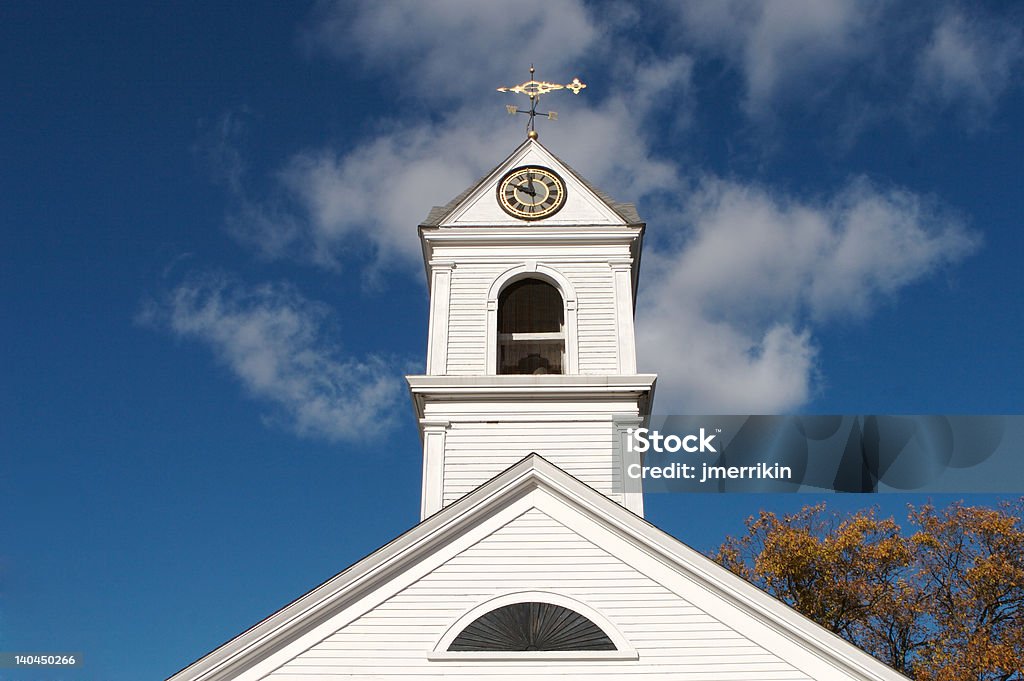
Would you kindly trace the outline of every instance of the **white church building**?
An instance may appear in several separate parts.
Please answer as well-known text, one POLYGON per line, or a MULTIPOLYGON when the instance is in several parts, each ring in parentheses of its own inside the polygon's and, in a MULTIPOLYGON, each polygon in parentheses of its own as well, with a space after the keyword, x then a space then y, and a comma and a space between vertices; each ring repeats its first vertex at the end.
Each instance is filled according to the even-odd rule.
POLYGON ((640 456, 623 448, 625 430, 648 414, 657 376, 637 373, 633 319, 644 227, 632 204, 621 204, 600 193, 532 136, 478 183, 443 207, 434 208, 419 229, 430 292, 426 375, 407 376, 424 448, 421 523, 173 676, 169 681, 269 681, 463 679, 643 679, 647 681, 897 681, 903 676, 644 520, 642 489, 625 471, 640 456))

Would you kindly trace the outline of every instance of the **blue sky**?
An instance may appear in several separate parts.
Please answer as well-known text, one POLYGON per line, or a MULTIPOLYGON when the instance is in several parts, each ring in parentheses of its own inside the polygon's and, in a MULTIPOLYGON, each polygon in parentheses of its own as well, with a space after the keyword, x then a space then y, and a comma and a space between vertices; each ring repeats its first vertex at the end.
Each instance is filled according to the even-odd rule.
MULTIPOLYGON (((88 666, 56 675, 0 671, 0 678, 123 681, 165 677, 412 526, 418 519, 420 448, 401 375, 423 370, 427 301, 415 227, 433 205, 445 203, 511 152, 522 141, 524 117, 507 117, 497 86, 523 82, 532 61, 543 79, 589 83, 578 98, 564 92, 543 101, 561 120, 539 123, 542 143, 618 201, 634 201, 648 223, 637 325, 642 368, 660 373, 657 410, 663 413, 1021 413, 1023 308, 1021 302, 1024 10, 1014 3, 748 2, 637 3, 521 0, 514 5, 459 2, 411 3, 8 3, 0 12, 0 283, 3 331, 0 359, 0 650, 79 650, 88 666)), ((794 511, 811 497, 651 495, 648 519, 700 549, 710 549, 760 507, 794 511)), ((914 494, 837 500, 845 510, 871 504, 898 515, 914 494)))

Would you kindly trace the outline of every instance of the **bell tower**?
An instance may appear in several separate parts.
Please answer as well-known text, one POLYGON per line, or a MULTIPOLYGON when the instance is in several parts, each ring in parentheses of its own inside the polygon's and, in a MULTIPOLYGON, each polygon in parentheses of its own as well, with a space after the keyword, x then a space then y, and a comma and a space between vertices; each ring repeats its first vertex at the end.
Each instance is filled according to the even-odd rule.
POLYGON ((424 449, 421 514, 424 519, 479 486, 533 451, 640 516, 644 513, 640 482, 626 476, 627 466, 640 458, 624 448, 626 428, 637 424, 650 407, 656 375, 637 373, 633 318, 644 226, 632 205, 616 203, 590 185, 542 145, 533 134, 491 172, 444 207, 435 207, 419 227, 430 297, 426 375, 408 376, 424 449))

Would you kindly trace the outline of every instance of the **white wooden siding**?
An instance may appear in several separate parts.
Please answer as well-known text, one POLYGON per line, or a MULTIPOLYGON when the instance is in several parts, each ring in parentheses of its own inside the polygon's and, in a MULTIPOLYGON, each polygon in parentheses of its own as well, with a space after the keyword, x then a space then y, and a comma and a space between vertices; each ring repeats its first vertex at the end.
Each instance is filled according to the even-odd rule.
POLYGON ((492 283, 508 266, 504 265, 475 265, 469 264, 456 267, 452 276, 448 333, 447 370, 448 375, 482 375, 486 373, 485 355, 487 326, 486 307, 487 293, 492 283))
POLYGON ((444 458, 443 505, 451 503, 514 464, 532 452, 540 454, 567 472, 619 503, 623 503, 621 469, 617 444, 614 440, 612 424, 611 420, 605 422, 593 421, 557 421, 528 423, 496 422, 453 423, 446 436, 444 458))
MULTIPOLYGON (((618 373, 616 306, 613 276, 607 262, 557 262, 543 259, 543 263, 558 270, 572 283, 577 295, 578 363, 580 374, 609 375, 618 373)), ((481 375, 486 373, 487 293, 494 280, 505 270, 522 262, 518 260, 495 264, 459 264, 452 272, 447 340, 447 375, 481 375)))
POLYGON ((577 331, 579 360, 579 374, 618 374, 616 307, 613 274, 607 262, 596 263, 564 263, 557 267, 572 283, 577 293, 577 331))
POLYGON ((484 183, 469 196, 444 220, 443 225, 522 225, 523 221, 508 215, 500 207, 495 197, 498 180, 509 170, 518 165, 536 164, 555 169, 562 177, 566 184, 566 199, 564 207, 552 217, 541 220, 534 224, 549 225, 565 224, 624 225, 624 220, 581 182, 550 152, 537 142, 529 141, 522 146, 484 183))
POLYGON ((611 554, 534 508, 460 553, 364 615, 264 677, 276 681, 309 681, 315 677, 335 680, 477 678, 495 681, 528 678, 538 681, 572 678, 634 679, 689 681, 809 681, 806 675, 611 554), (562 594, 593 607, 621 632, 640 657, 634 661, 429 661, 426 657, 443 634, 461 615, 485 600, 515 590, 543 590, 562 594))

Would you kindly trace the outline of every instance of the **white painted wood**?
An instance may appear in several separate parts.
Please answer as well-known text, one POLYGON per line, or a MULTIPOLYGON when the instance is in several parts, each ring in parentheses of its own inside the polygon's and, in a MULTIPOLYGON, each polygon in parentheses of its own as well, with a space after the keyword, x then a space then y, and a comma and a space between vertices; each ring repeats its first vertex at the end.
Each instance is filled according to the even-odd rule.
POLYGON ((454 262, 431 262, 430 266, 432 273, 432 280, 430 290, 431 301, 428 330, 427 373, 435 375, 444 375, 447 365, 448 333, 450 321, 450 298, 451 278, 454 262))
POLYGON ((631 280, 631 262, 613 262, 611 266, 614 278, 615 306, 616 311, 615 322, 617 331, 618 373, 623 374, 636 373, 636 365, 635 338, 633 320, 633 302, 631 280))
POLYGON ((621 492, 624 506, 640 517, 644 517, 644 506, 642 488, 642 480, 628 476, 628 470, 631 465, 642 463, 640 452, 630 452, 627 444, 629 428, 638 428, 644 420, 638 416, 634 417, 619 416, 615 420, 614 426, 615 430, 614 434, 615 442, 618 452, 618 459, 620 463, 619 478, 622 482, 621 492))
MULTIPOLYGON (((484 380, 455 390, 412 387, 419 417, 448 422, 443 454, 428 455, 425 434, 425 475, 441 480, 441 496, 423 504, 424 513, 458 500, 529 453, 537 451, 610 498, 642 514, 642 495, 632 482, 627 499, 619 434, 613 425, 617 416, 637 417, 650 403, 653 380, 642 379, 624 390, 588 385, 577 391, 574 376, 619 377, 636 373, 632 318, 635 275, 634 264, 643 226, 628 225, 608 204, 539 143, 526 142, 443 219, 437 227, 420 229, 428 262, 454 263, 447 289, 436 271, 433 275, 439 295, 447 293, 447 321, 431 320, 431 328, 445 328, 447 347, 432 344, 428 374, 484 380), (543 279, 557 288, 564 303, 565 376, 547 376, 544 383, 517 383, 519 388, 508 393, 510 376, 497 376, 497 312, 502 289, 527 276, 543 279), (554 218, 531 222, 510 218, 499 208, 495 192, 501 176, 511 168, 527 164, 543 165, 556 171, 567 183, 567 204, 554 218), (446 357, 443 371, 434 358, 446 357)), ((443 314, 444 304, 431 303, 431 315, 443 314)))
POLYGON ((631 265, 629 295, 616 291, 619 285, 609 270, 610 263, 634 262, 644 226, 627 224, 618 213, 537 141, 527 140, 434 227, 420 229, 427 263, 450 262, 458 265, 451 276, 447 324, 432 318, 441 312, 442 305, 431 303, 431 327, 446 328, 448 345, 443 348, 432 342, 429 374, 475 375, 496 373, 496 326, 497 300, 501 287, 532 272, 556 285, 564 297, 566 328, 566 373, 622 374, 622 364, 635 366, 631 322, 636 272, 631 265), (530 222, 513 218, 500 209, 495 192, 499 180, 509 169, 527 164, 543 165, 560 174, 567 183, 567 205, 552 218, 530 222), (629 298, 630 318, 626 324, 620 321, 619 298, 629 298), (618 345, 628 339, 624 363, 618 345), (437 367, 435 357, 445 356, 444 370, 437 367))
POLYGON ((474 491, 464 500, 439 511, 402 536, 173 677, 170 681, 245 681, 294 679, 531 678, 538 681, 570 678, 734 680, 908 681, 903 677, 540 458, 531 456, 474 491), (515 590, 548 590, 585 603, 610 621, 638 653, 636 661, 459 662, 428 659, 441 637, 461 615, 485 601, 515 590))
MULTIPOLYGON (((440 479, 440 505, 453 503, 532 452, 538 453, 603 494, 639 514, 643 514, 642 493, 623 473, 625 467, 639 459, 636 453, 623 462, 621 418, 637 422, 645 410, 656 378, 652 375, 615 376, 557 375, 523 376, 448 376, 442 377, 408 377, 419 418, 447 424, 443 454, 427 454, 428 443, 424 432, 425 471, 433 480, 440 479)), ((435 498, 422 511, 435 510, 435 498)))
POLYGON ((266 677, 272 680, 311 672, 341 678, 361 678, 360 673, 371 673, 379 678, 409 679, 445 675, 488 678, 527 673, 540 680, 585 677, 668 679, 692 677, 720 681, 743 674, 745 679, 808 679, 799 670, 576 532, 534 506, 437 567, 395 596, 348 624, 266 677), (554 599, 569 607, 577 603, 620 644, 627 659, 566 659, 558 655, 535 654, 524 659, 483 659, 471 653, 438 655, 467 623, 493 605, 515 602, 517 593, 528 599, 539 591, 554 594, 554 599), (651 621, 661 624, 655 636, 646 628, 651 621), (423 598, 437 606, 422 611, 423 598))
MULTIPOLYGON (((622 337, 632 331, 632 318, 620 329, 616 290, 617 282, 605 261, 581 262, 538 261, 532 271, 516 260, 506 260, 503 267, 497 264, 460 263, 451 275, 447 329, 447 348, 435 350, 448 358, 445 370, 430 373, 457 375, 496 374, 497 299, 503 287, 523 277, 535 276, 555 285, 563 296, 565 311, 567 374, 622 374, 636 371, 623 372, 619 368, 618 349, 622 337)), ((631 335, 628 352, 634 354, 631 335)), ((632 316, 631 302, 626 303, 632 316)), ((631 300, 629 292, 621 295, 631 300)), ((440 307, 432 304, 432 312, 440 307)))
POLYGON ((481 422, 453 422, 446 441, 444 468, 444 504, 452 503, 534 451, 555 463, 566 471, 618 502, 624 501, 617 447, 613 447, 615 436, 611 414, 603 421, 584 422, 568 420, 530 423, 501 421, 481 422))
POLYGON ((540 165, 556 171, 566 183, 566 201, 564 206, 557 214, 534 223, 547 225, 568 224, 621 225, 625 222, 584 184, 580 179, 538 142, 530 139, 519 148, 469 196, 440 223, 442 227, 472 225, 520 225, 524 222, 507 214, 501 209, 496 197, 497 186, 503 176, 511 169, 525 165, 540 165))
POLYGON ((424 444, 423 477, 421 504, 421 519, 425 519, 443 507, 444 486, 443 473, 445 469, 446 434, 450 424, 446 421, 420 419, 420 425, 424 444))

